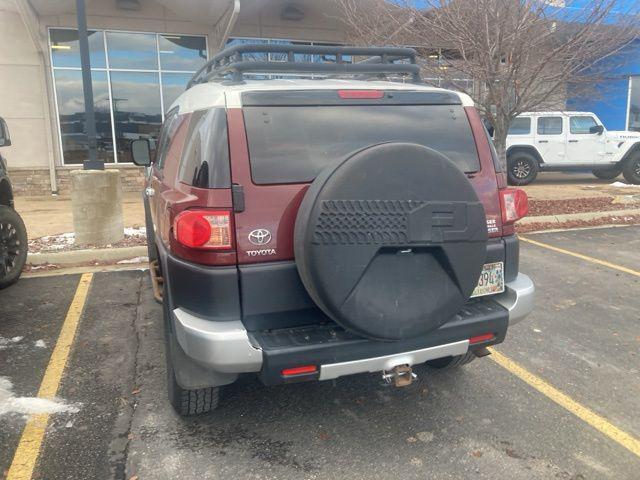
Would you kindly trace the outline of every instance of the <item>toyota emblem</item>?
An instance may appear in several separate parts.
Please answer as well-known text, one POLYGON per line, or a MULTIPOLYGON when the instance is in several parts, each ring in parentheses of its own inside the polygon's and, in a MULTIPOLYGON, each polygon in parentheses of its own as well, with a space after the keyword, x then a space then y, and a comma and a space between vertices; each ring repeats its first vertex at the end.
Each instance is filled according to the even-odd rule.
POLYGON ((257 246, 262 246, 267 244, 271 241, 272 237, 271 232, 265 229, 256 229, 251 231, 248 236, 248 240, 253 244, 257 246))

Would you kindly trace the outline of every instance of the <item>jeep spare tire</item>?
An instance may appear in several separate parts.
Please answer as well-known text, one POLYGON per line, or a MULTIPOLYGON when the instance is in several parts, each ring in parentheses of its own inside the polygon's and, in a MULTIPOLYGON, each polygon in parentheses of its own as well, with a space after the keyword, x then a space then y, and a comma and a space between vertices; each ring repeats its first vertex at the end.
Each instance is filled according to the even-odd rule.
POLYGON ((326 168, 314 181, 306 193, 297 215, 294 238, 295 257, 300 277, 312 299, 329 317, 346 329, 372 339, 398 340, 428 333, 453 318, 470 296, 476 285, 486 256, 487 227, 484 209, 466 175, 444 155, 432 149, 415 144, 387 143, 366 148, 326 168))

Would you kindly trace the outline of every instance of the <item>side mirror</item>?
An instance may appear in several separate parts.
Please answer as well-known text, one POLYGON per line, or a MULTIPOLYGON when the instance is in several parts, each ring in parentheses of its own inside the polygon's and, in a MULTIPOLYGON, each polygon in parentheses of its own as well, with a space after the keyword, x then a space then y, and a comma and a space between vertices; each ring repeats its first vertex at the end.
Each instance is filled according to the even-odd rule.
POLYGON ((11 141, 10 136, 7 125, 4 119, 0 118, 0 147, 9 146, 11 145, 11 141))
POLYGON ((150 143, 148 139, 136 139, 131 142, 131 148, 132 160, 135 165, 147 167, 151 165, 151 152, 150 143))
POLYGON ((602 135, 604 131, 604 126, 602 125, 597 125, 590 127, 590 134, 595 134, 602 135))

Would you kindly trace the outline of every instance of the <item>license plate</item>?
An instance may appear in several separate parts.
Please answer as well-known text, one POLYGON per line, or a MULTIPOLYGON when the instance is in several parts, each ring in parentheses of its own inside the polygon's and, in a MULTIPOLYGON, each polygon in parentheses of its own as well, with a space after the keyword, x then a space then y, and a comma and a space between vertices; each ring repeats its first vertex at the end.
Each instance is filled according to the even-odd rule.
POLYGON ((504 281, 504 273, 503 262, 497 262, 493 263, 489 263, 484 265, 478 281, 478 283, 471 296, 472 298, 475 297, 499 293, 503 292, 505 290, 504 281))

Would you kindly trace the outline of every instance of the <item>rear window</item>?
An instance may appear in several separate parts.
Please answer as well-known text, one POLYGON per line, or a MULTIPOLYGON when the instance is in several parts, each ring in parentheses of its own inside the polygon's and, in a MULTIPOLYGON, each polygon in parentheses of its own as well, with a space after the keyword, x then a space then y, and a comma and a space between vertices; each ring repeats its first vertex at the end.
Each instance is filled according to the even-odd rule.
POLYGON ((362 148, 386 142, 404 142, 417 143, 434 149, 449 157, 463 172, 477 172, 480 167, 473 135, 464 108, 458 105, 361 105, 335 106, 252 106, 243 108, 247 133, 253 181, 258 184, 291 183, 310 182, 328 165, 362 148))

